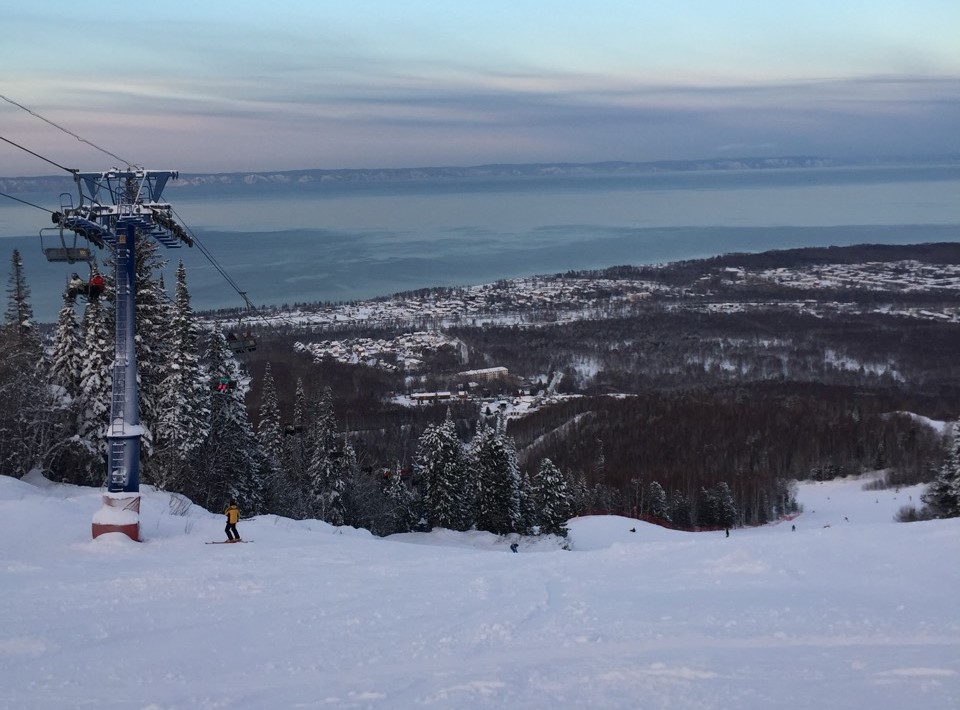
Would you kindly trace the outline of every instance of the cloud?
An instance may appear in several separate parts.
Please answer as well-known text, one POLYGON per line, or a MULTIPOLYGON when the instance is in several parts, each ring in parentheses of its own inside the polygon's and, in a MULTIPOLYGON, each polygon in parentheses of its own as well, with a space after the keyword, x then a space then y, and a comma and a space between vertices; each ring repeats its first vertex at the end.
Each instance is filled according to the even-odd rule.
MULTIPOLYGON (((901 152, 932 154, 960 151, 955 125, 960 125, 960 77, 872 76, 798 81, 721 83, 653 82, 571 73, 494 72, 435 76, 406 67, 379 77, 364 76, 337 84, 327 75, 279 79, 284 73, 264 71, 274 79, 236 74, 221 80, 201 74, 187 79, 100 82, 96 80, 73 82, 58 94, 65 105, 76 106, 61 122, 122 155, 134 155, 137 162, 170 166, 186 171, 336 167, 380 167, 497 162, 688 159, 746 154, 888 155, 901 152)), ((82 146, 67 146, 76 155, 82 146)))

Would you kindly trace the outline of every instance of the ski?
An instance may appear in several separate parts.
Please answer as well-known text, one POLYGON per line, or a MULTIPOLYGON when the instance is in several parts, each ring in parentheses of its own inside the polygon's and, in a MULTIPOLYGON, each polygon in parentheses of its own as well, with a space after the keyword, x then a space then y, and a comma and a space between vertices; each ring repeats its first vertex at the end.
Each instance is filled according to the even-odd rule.
POLYGON ((250 543, 254 540, 226 540, 224 541, 209 541, 204 544, 224 544, 245 543, 250 543))

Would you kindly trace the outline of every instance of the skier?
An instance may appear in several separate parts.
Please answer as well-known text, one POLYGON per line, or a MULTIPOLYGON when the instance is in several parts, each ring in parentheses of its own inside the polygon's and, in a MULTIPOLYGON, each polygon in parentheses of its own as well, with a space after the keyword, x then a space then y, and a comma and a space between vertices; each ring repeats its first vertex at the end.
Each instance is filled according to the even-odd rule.
POLYGON ((235 500, 231 500, 229 506, 224 512, 227 518, 227 522, 225 528, 225 532, 228 538, 228 542, 237 542, 241 540, 238 532, 236 526, 240 516, 240 512, 235 500))
POLYGON ((514 542, 510 546, 511 551, 514 553, 518 553, 518 543, 514 542))

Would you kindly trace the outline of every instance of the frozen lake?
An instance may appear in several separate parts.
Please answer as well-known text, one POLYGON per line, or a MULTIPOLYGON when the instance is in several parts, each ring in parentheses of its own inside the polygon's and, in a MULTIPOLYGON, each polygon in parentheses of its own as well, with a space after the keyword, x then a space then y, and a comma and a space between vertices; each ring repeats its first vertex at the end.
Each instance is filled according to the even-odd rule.
MULTIPOLYGON (((473 284, 526 275, 703 257, 727 252, 860 243, 908 243, 960 240, 960 166, 897 167, 713 171, 588 178, 456 179, 401 183, 264 185, 219 187, 169 187, 165 195, 182 219, 255 303, 266 304, 363 299, 428 286, 473 284)), ((36 318, 54 321, 63 285, 72 268, 44 261, 36 233, 49 222, 43 211, 0 199, 0 234, 4 246, 22 250, 36 318)), ((184 257, 195 308, 240 307, 241 300, 195 248, 168 252, 171 275, 177 259, 184 257)), ((59 203, 56 195, 22 196, 51 210, 59 203)))

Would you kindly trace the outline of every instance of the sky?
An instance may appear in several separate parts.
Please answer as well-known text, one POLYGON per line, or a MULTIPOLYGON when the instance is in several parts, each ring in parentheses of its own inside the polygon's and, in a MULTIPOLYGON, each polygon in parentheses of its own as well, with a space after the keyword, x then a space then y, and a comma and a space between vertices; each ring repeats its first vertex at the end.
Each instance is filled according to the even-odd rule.
MULTIPOLYGON (((859 157, 957 154, 960 150, 960 3, 952 0, 809 0, 798 4, 761 0, 602 0, 592 3, 558 0, 279 2, 171 0, 161 4, 0 0, 0 93, 135 165, 188 172, 254 171, 315 168, 400 167, 529 162, 686 159, 772 155, 859 157)), ((95 171, 112 167, 117 161, 4 101, 0 101, 0 135, 66 166, 95 171)), ((0 142, 0 176, 25 176, 57 172, 51 165, 0 142)))
POLYGON ((526 710, 578 708, 688 710, 767 710, 778 707, 826 710, 956 710, 960 696, 960 628, 956 602, 960 565, 960 519, 905 524, 892 522, 899 507, 917 503, 922 487, 866 491, 860 479, 801 484, 797 495, 805 510, 794 520, 753 529, 695 533, 672 531, 614 515, 574 518, 563 551, 558 540, 438 530, 376 538, 364 531, 265 515, 237 524, 245 544, 205 545, 224 538, 224 518, 143 486, 139 544, 117 532, 91 539, 91 522, 101 506, 101 489, 52 484, 33 471, 22 480, 0 475, 0 609, 0 707, 33 710, 275 708, 526 710))

